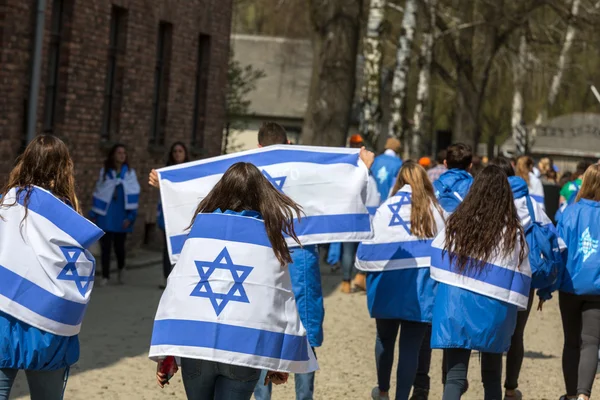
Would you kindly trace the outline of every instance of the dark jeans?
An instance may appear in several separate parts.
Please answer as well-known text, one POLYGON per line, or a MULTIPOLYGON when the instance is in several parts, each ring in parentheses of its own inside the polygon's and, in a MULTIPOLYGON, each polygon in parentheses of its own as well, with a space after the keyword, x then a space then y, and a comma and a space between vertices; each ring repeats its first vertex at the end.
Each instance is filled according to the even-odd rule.
POLYGON ((518 312, 516 326, 511 340, 511 344, 506 359, 506 377, 504 387, 508 390, 515 390, 518 386, 518 381, 524 356, 524 332, 532 306, 534 297, 534 290, 531 290, 529 296, 529 302, 526 310, 518 312))
POLYGON ((600 296, 575 295, 559 291, 559 304, 563 326, 564 336, 564 342, 562 362, 563 374, 568 396, 582 395, 590 396, 596 372, 598 360, 598 352, 600 341, 600 296))
POLYGON ((165 235, 164 241, 163 262, 163 275, 165 279, 167 279, 173 267, 169 256, 166 236, 165 235))
POLYGON ((250 400, 252 396, 253 390, 259 378, 261 371, 258 369, 196 359, 182 358, 181 362, 183 382, 188 400, 250 400))
MULTIPOLYGON (((444 389, 443 400, 459 400, 467 388, 467 379, 469 363, 471 355, 471 350, 465 349, 452 348, 444 350, 446 355, 447 371, 446 383, 444 389)), ((481 353, 481 375, 484 388, 484 400, 502 400, 502 353, 481 353)))
POLYGON ((421 344, 427 330, 429 324, 409 321, 402 321, 398 319, 376 319, 377 334, 375 351, 379 391, 388 392, 390 388, 390 380, 394 357, 394 353, 398 331, 400 327, 399 354, 399 360, 396 373, 397 375, 396 400, 404 400, 408 399, 416 375, 419 359, 419 351, 421 344))
POLYGON ((106 279, 110 279, 110 265, 111 251, 113 244, 117 260, 118 269, 121 270, 125 267, 125 250, 126 232, 106 232, 104 236, 100 239, 101 251, 102 277, 106 279))
POLYGON ((432 351, 430 343, 431 341, 431 332, 432 330, 431 325, 428 324, 427 328, 422 344, 420 348, 419 359, 416 377, 413 384, 414 388, 430 391, 430 378, 429 374, 431 362, 432 351))
MULTIPOLYGON (((315 372, 310 373, 296 374, 294 376, 296 396, 296 400, 313 400, 314 392, 315 372)), ((272 392, 272 382, 265 386, 264 383, 268 371, 263 370, 254 390, 254 394, 255 400, 270 400, 272 392)), ((315 347, 312 348, 316 357, 315 347)))
POLYGON ((355 261, 357 250, 359 243, 355 242, 343 242, 342 245, 342 260, 341 258, 343 280, 348 281, 352 280, 353 276, 355 261))

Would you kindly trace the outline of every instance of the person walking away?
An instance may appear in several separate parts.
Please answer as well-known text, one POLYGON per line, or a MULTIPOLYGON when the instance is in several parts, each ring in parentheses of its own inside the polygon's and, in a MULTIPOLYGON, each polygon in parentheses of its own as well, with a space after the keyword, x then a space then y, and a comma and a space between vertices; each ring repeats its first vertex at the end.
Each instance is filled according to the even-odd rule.
POLYGON ((447 157, 447 153, 445 149, 438 151, 436 159, 436 165, 432 168, 427 171, 428 177, 433 184, 443 173, 447 171, 447 168, 444 163, 447 157))
POLYGON ((380 196, 382 202, 387 199, 394 184, 394 182, 402 165, 402 161, 400 157, 401 144, 399 140, 394 138, 388 138, 385 147, 385 152, 376 157, 371 170, 372 174, 377 182, 377 186, 380 196))
MULTIPOLYGON (((509 184, 513 193, 515 206, 525 232, 529 232, 528 228, 531 226, 532 222, 528 202, 533 210, 533 218, 536 223, 555 232, 553 223, 543 210, 542 206, 530 198, 528 190, 527 183, 520 177, 515 176, 514 168, 509 160, 503 157, 498 157, 491 160, 490 165, 494 165, 502 169, 508 177, 509 184)), ((529 301, 527 305, 527 309, 518 312, 516 326, 511 340, 511 344, 506 359, 506 377, 504 385, 505 389, 505 400, 518 400, 522 399, 522 394, 518 389, 518 381, 524 356, 524 332, 532 306, 534 295, 534 287, 532 285, 529 295, 529 301)), ((530 265, 537 265, 534 254, 530 247, 529 255, 530 265)), ((558 240, 559 248, 562 252, 566 249, 563 240, 558 240)), ((536 236, 531 239, 535 240, 536 236)))
POLYGON ((589 167, 583 175, 579 191, 573 204, 566 208, 558 225, 558 233, 566 242, 568 253, 565 270, 556 286, 559 291, 559 303, 564 335, 564 344, 562 358, 563 375, 567 394, 560 399, 589 400, 597 368, 600 339, 600 257, 597 246, 600 241, 600 227, 597 222, 600 218, 600 165, 596 164, 589 167))
POLYGON ((399 352, 396 383, 395 400, 407 400, 418 368, 419 351, 432 317, 433 302, 435 295, 435 283, 430 277, 429 270, 432 238, 444 228, 443 211, 434 196, 433 188, 423 167, 412 161, 407 161, 401 168, 392 196, 379 208, 373 220, 374 239, 360 243, 357 258, 357 268, 367 272, 367 302, 371 316, 375 318, 377 331, 375 351, 378 385, 372 391, 372 399, 377 400, 389 399, 390 380, 397 337, 400 329, 399 352))
POLYGON ((481 369, 485 400, 497 400, 502 398, 502 354, 509 349, 517 318, 517 311, 527 309, 531 278, 525 235, 514 203, 513 196, 506 174, 499 167, 491 165, 482 170, 475 179, 471 189, 464 200, 447 220, 445 231, 438 234, 433 243, 434 250, 431 261, 431 276, 438 284, 433 311, 431 348, 445 349, 447 374, 444 390, 443 400, 455 400, 461 398, 467 387, 467 375, 471 352, 475 350, 481 352, 481 369))
POLYGON ((570 181, 566 183, 561 187, 560 194, 560 202, 559 207, 555 216, 555 220, 558 225, 564 211, 569 205, 573 204, 576 198, 582 184, 582 177, 590 165, 591 164, 585 161, 581 161, 576 165, 576 170, 570 177, 570 181))
POLYGON ((15 379, 20 370, 25 371, 31 400, 62 400, 71 368, 79 359, 79 343, 78 336, 93 286, 95 261, 88 249, 102 236, 103 232, 80 214, 79 203, 75 193, 74 166, 66 145, 59 139, 50 135, 39 135, 34 138, 19 157, 0 194, 0 305, 0 400, 8 400, 15 379))
POLYGON ((254 164, 240 162, 231 166, 211 191, 198 205, 190 225, 190 232, 161 300, 155 320, 151 344, 150 357, 157 360, 157 380, 162 388, 178 367, 162 369, 169 356, 180 356, 183 382, 188 400, 250 400, 256 385, 268 382, 284 383, 289 375, 285 371, 311 372, 318 368, 314 355, 310 349, 305 330, 295 312, 296 306, 292 293, 288 266, 293 259, 283 234, 300 243, 294 230, 293 218, 301 218, 301 207, 287 196, 276 189, 254 164), (223 275, 213 276, 216 262, 219 268, 230 269, 235 281, 228 294, 219 296, 215 286, 223 283, 223 275), (261 371, 264 366, 270 369, 260 381, 261 371))
MULTIPOLYGON (((172 268, 172 266, 169 255, 166 234, 163 210, 162 209, 162 203, 160 199, 157 208, 157 225, 165 233, 164 238, 163 261, 163 271, 164 283, 158 286, 159 288, 164 290, 166 287, 166 282, 172 268)), ((173 143, 170 149, 167 161, 166 166, 178 165, 190 161, 187 148, 183 142, 178 141, 173 143)))
POLYGON ((467 194, 473 181, 472 176, 467 172, 471 169, 473 155, 470 146, 460 143, 448 146, 446 158, 444 164, 448 170, 444 173, 433 183, 436 197, 444 210, 449 213, 453 212, 467 194))
POLYGON ((535 201, 543 206, 544 204, 544 192, 542 183, 540 179, 533 173, 534 163, 533 159, 529 156, 521 156, 517 158, 515 170, 515 175, 521 177, 528 184, 529 194, 535 201))
POLYGON ((118 269, 118 283, 123 285, 126 254, 125 244, 127 233, 131 233, 137 216, 140 188, 134 169, 129 166, 126 148, 123 144, 115 144, 109 152, 100 173, 93 196, 93 205, 89 215, 90 219, 106 232, 105 236, 101 240, 101 254, 102 276, 101 286, 108 285, 110 278, 110 269, 111 251, 114 246, 118 269))

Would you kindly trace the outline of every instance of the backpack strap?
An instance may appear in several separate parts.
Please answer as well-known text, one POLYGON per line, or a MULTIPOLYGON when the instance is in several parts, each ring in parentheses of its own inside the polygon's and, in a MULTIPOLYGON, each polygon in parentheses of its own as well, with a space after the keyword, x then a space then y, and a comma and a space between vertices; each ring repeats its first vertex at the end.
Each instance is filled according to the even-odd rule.
POLYGON ((533 204, 529 195, 526 196, 526 202, 528 210, 531 220, 532 224, 536 222, 535 212, 533 206, 533 204))

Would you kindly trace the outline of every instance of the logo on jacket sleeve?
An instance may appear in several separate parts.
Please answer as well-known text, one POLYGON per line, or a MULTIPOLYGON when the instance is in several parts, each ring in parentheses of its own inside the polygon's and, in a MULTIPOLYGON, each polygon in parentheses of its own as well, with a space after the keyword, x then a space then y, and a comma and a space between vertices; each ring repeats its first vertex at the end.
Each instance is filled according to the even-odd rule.
POLYGON ((579 253, 583 254, 583 261, 585 262, 592 254, 597 253, 599 241, 593 239, 591 235, 588 227, 583 233, 579 240, 578 254, 579 253))

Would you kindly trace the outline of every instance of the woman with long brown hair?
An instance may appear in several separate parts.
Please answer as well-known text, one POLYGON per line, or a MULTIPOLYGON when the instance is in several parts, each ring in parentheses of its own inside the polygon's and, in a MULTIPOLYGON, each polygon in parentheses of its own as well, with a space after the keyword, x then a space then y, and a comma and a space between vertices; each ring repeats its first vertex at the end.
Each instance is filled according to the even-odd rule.
POLYGON ((299 244, 292 222, 301 215, 300 206, 287 196, 276 189, 253 164, 241 162, 231 166, 210 193, 199 204, 191 221, 190 230, 178 262, 170 275, 155 320, 150 356, 158 360, 157 379, 162 387, 176 368, 165 368, 172 355, 181 357, 184 386, 189 399, 218 399, 245 400, 250 399, 263 369, 270 371, 265 382, 282 383, 287 380, 287 372, 306 373, 316 370, 316 362, 297 311, 287 267, 293 260, 284 235, 299 244), (231 273, 212 278, 216 263, 232 267, 231 273), (216 288, 228 288, 227 294, 219 293, 216 288), (198 261, 216 259, 210 262, 198 261), (233 279, 233 286, 227 283, 233 279))
POLYGON ((444 229, 443 212, 435 197, 433 187, 424 168, 415 162, 407 161, 401 168, 390 198, 379 207, 373 220, 374 239, 360 244, 357 255, 357 268, 367 272, 367 301, 371 317, 375 318, 377 330, 376 345, 376 360, 378 384, 372 391, 372 399, 388 399, 396 339, 400 330, 400 353, 397 371, 395 399, 407 399, 414 381, 419 360, 419 350, 431 320, 436 283, 430 278, 429 270, 432 250, 431 243, 436 234, 444 229))
POLYGON ((431 275, 438 283, 433 313, 431 347, 445 349, 447 374, 443 400, 458 400, 466 390, 468 368, 471 350, 482 352, 482 376, 485 392, 485 400, 502 399, 502 354, 509 349, 516 322, 518 310, 527 308, 531 279, 524 232, 514 203, 513 196, 506 174, 498 166, 488 166, 478 174, 467 196, 447 221, 445 230, 436 237, 432 246, 437 250, 433 252, 431 263, 431 275))
POLYGON ((0 399, 7 400, 18 371, 25 370, 32 400, 62 400, 70 367, 79 359, 79 346, 78 335, 94 281, 94 259, 87 249, 102 236, 103 232, 80 215, 79 203, 75 194, 74 168, 66 145, 58 138, 48 135, 40 135, 33 139, 19 158, 1 193, 0 206, 0 317, 0 399))
POLYGON ((559 305, 562 319, 564 336, 564 345, 562 357, 563 374, 567 393, 562 399, 589 400, 596 373, 600 340, 600 224, 600 165, 596 164, 589 167, 583 175, 581 186, 574 203, 566 208, 558 225, 559 236, 565 240, 568 250, 568 254, 565 271, 557 285, 559 292, 559 305))

